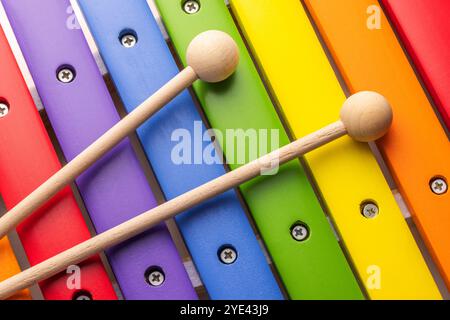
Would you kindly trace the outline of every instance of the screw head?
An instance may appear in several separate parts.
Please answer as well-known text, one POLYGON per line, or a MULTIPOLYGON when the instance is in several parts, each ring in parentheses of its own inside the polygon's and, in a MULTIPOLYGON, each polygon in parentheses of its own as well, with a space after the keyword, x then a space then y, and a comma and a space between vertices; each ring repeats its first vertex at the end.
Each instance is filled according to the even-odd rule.
POLYGON ((78 301, 87 300, 93 300, 93 299, 90 293, 85 291, 78 291, 80 292, 76 292, 73 297, 73 300, 80 300, 78 301))
POLYGON ((441 195, 445 194, 448 190, 448 185, 445 179, 444 178, 436 177, 432 179, 430 183, 431 190, 437 195, 441 195))
POLYGON ((122 45, 126 48, 130 48, 134 47, 137 43, 137 39, 136 36, 130 33, 123 35, 120 40, 122 45))
POLYGON ((8 105, 4 103, 0 103, 0 118, 5 117, 7 114, 8 116, 9 111, 9 107, 8 105))
POLYGON ((233 264, 237 259, 237 253, 235 249, 231 247, 226 247, 222 248, 219 254, 220 261, 225 264, 233 264))
POLYGON ((379 209, 377 205, 373 202, 364 202, 361 207, 361 211, 362 215, 366 218, 371 219, 375 218, 379 213, 379 209))
POLYGON ((309 236, 309 231, 306 225, 302 223, 297 223, 291 227, 291 235, 293 238, 295 240, 300 242, 306 240, 309 236))
POLYGON ((156 287, 160 286, 164 283, 165 279, 165 275, 164 274, 161 270, 155 269, 154 269, 148 273, 147 277, 147 281, 151 286, 155 286, 156 287))
POLYGON ((200 4, 198 1, 194 0, 189 0, 184 3, 183 8, 184 11, 189 14, 193 14, 197 13, 200 9, 200 4))
POLYGON ((57 76, 58 80, 63 83, 71 83, 75 78, 75 74, 73 70, 67 67, 66 67, 59 70, 57 76))

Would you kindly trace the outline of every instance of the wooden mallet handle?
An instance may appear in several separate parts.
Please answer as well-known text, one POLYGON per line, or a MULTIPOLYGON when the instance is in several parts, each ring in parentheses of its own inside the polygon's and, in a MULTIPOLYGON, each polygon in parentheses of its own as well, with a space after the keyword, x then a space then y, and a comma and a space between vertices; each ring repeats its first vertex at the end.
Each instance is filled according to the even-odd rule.
POLYGON ((276 166, 283 164, 334 140, 348 133, 352 137, 359 141, 366 142, 380 138, 388 131, 392 121, 392 111, 386 100, 378 94, 371 92, 362 92, 349 98, 344 105, 341 112, 341 120, 266 155, 219 177, 113 228, 20 273, 0 283, 0 299, 5 299, 17 292, 64 270, 67 266, 79 263, 93 255, 133 237, 154 226, 209 199, 245 182, 276 166))
POLYGON ((219 82, 229 77, 235 70, 239 61, 238 49, 233 39, 225 33, 218 31, 207 31, 194 38, 187 51, 188 67, 183 70, 132 112, 125 117, 76 157, 15 206, 0 219, 0 239, 41 206, 59 191, 72 182, 81 174, 126 137, 133 132, 144 122, 194 82, 199 79, 210 82, 219 82))

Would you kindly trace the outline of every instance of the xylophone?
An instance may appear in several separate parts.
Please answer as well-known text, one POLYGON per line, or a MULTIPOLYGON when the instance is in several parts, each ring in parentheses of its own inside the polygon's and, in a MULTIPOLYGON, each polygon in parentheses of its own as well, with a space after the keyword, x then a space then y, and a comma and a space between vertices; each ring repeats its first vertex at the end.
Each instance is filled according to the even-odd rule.
POLYGON ((0 193, 8 211, 0 220, 0 237, 16 227, 21 246, 13 248, 6 236, 0 240, 0 298, 31 299, 28 287, 38 282, 44 299, 198 299, 206 296, 212 299, 438 299, 449 295, 445 286, 438 287, 441 278, 450 288, 450 204, 448 188, 450 150, 448 138, 449 30, 445 12, 447 0, 230 0, 230 7, 222 0, 155 0, 150 9, 147 0, 1 0, 2 26, 0 33, 0 193), (45 126, 23 78, 29 72, 49 122, 45 126), (112 86, 105 82, 89 41, 95 42, 112 86), (23 250, 31 267, 22 273, 13 250, 23 250), (384 135, 391 119, 382 94, 392 105, 393 121, 389 132, 375 144, 366 144, 384 135), (180 247, 185 246, 195 269, 186 268, 180 247), (198 278, 206 291, 205 295, 194 288, 198 278), (176 226, 168 227, 163 221, 174 217, 176 226), (21 49, 12 51, 9 42, 16 42, 21 49), (401 210, 399 200, 404 200, 406 209, 401 210), (331 124, 338 119, 342 104, 341 122, 331 124), (402 211, 412 214, 405 220, 402 211), (13 36, 3 34, 11 28, 13 36), (425 261, 429 252, 433 261, 425 261))

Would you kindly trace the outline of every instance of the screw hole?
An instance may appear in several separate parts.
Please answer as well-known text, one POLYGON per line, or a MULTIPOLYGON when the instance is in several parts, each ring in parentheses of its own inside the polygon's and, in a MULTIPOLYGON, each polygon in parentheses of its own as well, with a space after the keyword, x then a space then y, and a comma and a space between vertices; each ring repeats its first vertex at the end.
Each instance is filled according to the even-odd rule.
POLYGON ((85 290, 79 290, 73 294, 72 300, 93 300, 91 293, 85 290))
POLYGON ((145 279, 146 281, 150 286, 157 287, 161 286, 165 281, 165 274, 162 269, 162 268, 155 266, 151 266, 153 267, 148 268, 145 273, 145 279))
POLYGON ((10 108, 9 104, 6 100, 2 99, 0 99, 0 118, 7 116, 10 110, 10 108))
POLYGON ((310 235, 310 232, 308 227, 305 223, 298 221, 292 225, 290 229, 290 232, 293 239, 299 242, 302 242, 308 239, 310 235))
POLYGON ((379 208, 378 204, 375 201, 371 200, 367 200, 363 202, 362 202, 360 206, 360 212, 364 217, 368 219, 372 219, 378 216, 380 211, 379 208))
POLYGON ((238 257, 238 255, 237 251, 233 246, 229 245, 224 245, 219 248, 217 255, 218 253, 218 255, 219 260, 224 264, 228 264, 227 265, 235 263, 238 257))

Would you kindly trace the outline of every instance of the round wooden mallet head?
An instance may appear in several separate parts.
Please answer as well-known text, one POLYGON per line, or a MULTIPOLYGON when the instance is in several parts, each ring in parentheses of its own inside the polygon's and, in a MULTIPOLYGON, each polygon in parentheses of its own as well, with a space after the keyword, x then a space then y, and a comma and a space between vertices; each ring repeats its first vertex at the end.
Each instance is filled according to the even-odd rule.
POLYGON ((210 30, 197 35, 191 42, 187 50, 187 63, 195 72, 199 78, 204 81, 214 83, 222 81, 226 79, 233 74, 237 67, 239 62, 239 50, 237 45, 231 36, 221 31, 214 30, 210 30))
POLYGON ((355 94, 349 97, 344 104, 341 110, 340 116, 341 120, 346 128, 349 136, 358 141, 363 142, 369 142, 377 140, 387 133, 393 121, 393 114, 391 106, 385 97, 375 92, 368 91, 364 91, 355 94))

